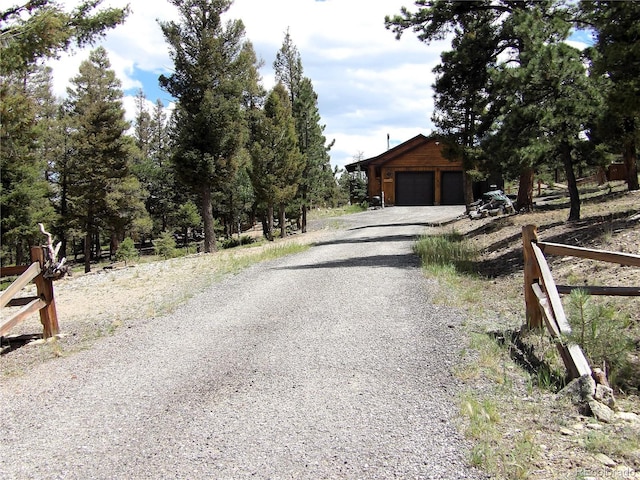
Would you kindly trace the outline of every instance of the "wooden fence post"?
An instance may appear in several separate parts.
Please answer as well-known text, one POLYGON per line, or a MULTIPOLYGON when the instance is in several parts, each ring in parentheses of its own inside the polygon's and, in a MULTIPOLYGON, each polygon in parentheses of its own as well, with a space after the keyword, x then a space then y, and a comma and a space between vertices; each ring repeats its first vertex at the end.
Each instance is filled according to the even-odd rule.
POLYGON ((47 305, 40 310, 40 319, 43 326, 43 337, 48 338, 59 334, 59 328, 55 304, 53 285, 52 278, 44 278, 45 264, 47 259, 45 251, 46 247, 31 247, 31 262, 39 262, 42 272, 34 279, 37 289, 37 294, 47 305))
POLYGON ((538 300, 531 286, 534 283, 539 283, 540 275, 540 271, 536 261, 534 252, 531 246, 531 242, 538 242, 537 229, 536 225, 527 225, 522 228, 524 266, 524 292, 526 311, 526 319, 529 329, 542 328, 542 314, 539 307, 538 300))

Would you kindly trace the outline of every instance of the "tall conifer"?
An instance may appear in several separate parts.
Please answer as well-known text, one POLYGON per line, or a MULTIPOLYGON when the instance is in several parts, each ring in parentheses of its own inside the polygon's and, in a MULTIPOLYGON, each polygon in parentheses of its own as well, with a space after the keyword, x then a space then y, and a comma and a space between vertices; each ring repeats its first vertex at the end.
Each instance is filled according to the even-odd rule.
POLYGON ((256 127, 255 142, 251 147, 252 166, 250 176, 258 199, 266 204, 268 228, 267 237, 273 240, 273 216, 275 207, 279 207, 279 220, 282 236, 285 236, 285 207, 296 195, 304 167, 303 158, 298 148, 298 142, 288 92, 282 83, 278 83, 270 93, 266 101, 264 109, 264 115, 256 127))
POLYGON ((302 218, 301 225, 302 233, 306 232, 307 224, 307 211, 313 198, 326 200, 327 191, 333 191, 327 186, 336 184, 330 164, 329 151, 334 142, 327 146, 323 133, 325 126, 320 123, 321 119, 318 107, 318 97, 309 78, 303 76, 303 68, 301 56, 290 35, 288 29, 281 47, 277 54, 273 65, 276 79, 284 85, 287 89, 294 119, 299 148, 303 156, 303 173, 300 184, 298 194, 302 209, 301 214, 302 218))
POLYGON ((228 180, 233 177, 237 169, 238 153, 247 141, 246 111, 243 107, 246 94, 255 90, 253 83, 257 78, 257 60, 251 44, 244 40, 244 26, 240 20, 232 20, 224 24, 221 17, 233 3, 229 0, 170 0, 180 11, 180 22, 162 22, 161 26, 174 63, 174 74, 160 77, 160 85, 177 99, 172 133, 175 150, 173 158, 177 174, 182 182, 199 195, 204 226, 204 252, 210 252, 216 249, 212 200, 212 193, 221 191, 228 180))
POLYGON ((585 14, 585 19, 590 27, 595 29, 596 37, 593 59, 594 74, 602 76, 609 84, 606 94, 606 104, 603 110, 599 127, 600 135, 607 138, 612 150, 621 154, 626 168, 628 189, 637 191, 640 187, 638 177, 638 151, 640 144, 640 3, 631 1, 623 2, 599 1, 582 1, 581 6, 585 14))
POLYGON ((69 197, 72 207, 70 212, 85 236, 84 251, 86 272, 90 271, 93 245, 99 248, 100 233, 106 230, 118 237, 129 222, 141 214, 139 206, 141 193, 139 185, 134 185, 129 170, 129 163, 132 150, 132 140, 126 134, 130 124, 125 120, 125 113, 122 103, 123 92, 108 59, 106 49, 99 47, 91 52, 89 58, 81 64, 78 75, 72 79, 72 87, 67 88, 71 107, 73 153, 71 158, 72 166, 69 170, 69 197))
POLYGON ((51 225, 56 218, 50 202, 50 191, 46 182, 45 173, 47 166, 46 158, 38 153, 43 153, 43 138, 44 116, 51 105, 49 76, 42 76, 42 71, 36 69, 21 74, 13 73, 2 77, 0 85, 0 175, 0 222, 2 263, 24 263, 28 258, 28 247, 39 243, 41 235, 37 225, 39 221, 51 225))

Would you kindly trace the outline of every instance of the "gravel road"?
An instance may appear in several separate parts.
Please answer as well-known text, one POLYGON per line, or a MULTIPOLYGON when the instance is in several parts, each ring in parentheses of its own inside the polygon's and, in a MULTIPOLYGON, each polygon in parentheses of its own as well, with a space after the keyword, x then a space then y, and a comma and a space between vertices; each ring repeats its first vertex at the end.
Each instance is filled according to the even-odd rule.
POLYGON ((485 478, 465 465, 469 449, 454 424, 458 408, 456 379, 450 374, 462 347, 461 316, 429 301, 435 287, 422 274, 410 247, 427 222, 438 222, 461 213, 461 207, 394 208, 340 217, 341 228, 304 253, 257 265, 229 276, 166 316, 124 327, 86 351, 45 364, 22 376, 0 380, 0 478, 129 479, 245 479, 401 478, 438 479, 485 478))

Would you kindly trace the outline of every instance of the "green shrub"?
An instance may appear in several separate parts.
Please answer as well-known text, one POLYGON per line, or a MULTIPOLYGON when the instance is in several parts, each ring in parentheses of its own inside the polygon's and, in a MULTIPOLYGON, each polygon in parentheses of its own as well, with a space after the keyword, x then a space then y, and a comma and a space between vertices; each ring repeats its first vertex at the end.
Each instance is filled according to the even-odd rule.
POLYGON ((177 255, 176 242, 172 234, 166 231, 161 233, 160 237, 154 241, 154 250, 157 255, 161 256, 165 259, 172 258, 177 255))
POLYGON ((568 298, 568 319, 573 331, 567 340, 579 344, 593 367, 600 367, 604 364, 608 371, 610 382, 618 386, 625 384, 627 380, 620 374, 628 370, 629 355, 634 351, 634 345, 630 319, 611 306, 603 302, 595 303, 589 294, 583 290, 578 289, 571 292, 568 298))
POLYGON ((255 242, 254 238, 247 235, 244 235, 239 238, 229 238, 222 241, 222 248, 225 249, 237 247, 242 245, 246 245, 251 244, 255 242))
POLYGON ((131 238, 127 238, 121 242, 116 253, 115 257, 117 261, 124 261, 125 265, 130 261, 137 259, 140 256, 135 246, 134 242, 131 238))

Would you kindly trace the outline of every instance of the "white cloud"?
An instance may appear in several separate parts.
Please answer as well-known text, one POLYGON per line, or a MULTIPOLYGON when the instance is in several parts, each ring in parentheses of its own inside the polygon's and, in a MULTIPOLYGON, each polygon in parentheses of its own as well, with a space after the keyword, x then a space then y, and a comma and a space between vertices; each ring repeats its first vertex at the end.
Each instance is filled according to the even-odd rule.
POLYGON ((576 49, 582 51, 591 46, 591 45, 585 42, 579 41, 568 40, 564 43, 566 43, 576 49))
MULTIPOLYGON (((272 65, 288 27, 293 42, 301 53, 305 75, 311 79, 317 94, 327 141, 337 141, 331 152, 333 164, 341 166, 352 161, 353 155, 363 151, 367 157, 380 154, 386 149, 388 132, 396 143, 407 140, 419 133, 429 134, 431 127, 433 68, 439 61, 440 50, 448 47, 448 42, 439 42, 429 45, 419 42, 411 31, 406 32, 401 41, 395 40, 394 34, 384 28, 384 16, 399 13, 401 7, 411 2, 404 0, 388 0, 381 2, 366 0, 236 0, 225 17, 242 19, 246 29, 246 35, 265 64, 261 72, 264 86, 271 89, 275 82, 272 65)), ((127 110, 132 109, 134 90, 142 86, 150 100, 160 96, 166 100, 168 96, 160 92, 157 83, 157 75, 171 71, 172 64, 167 46, 157 20, 179 20, 174 7, 164 0, 108 0, 102 5, 120 7, 130 3, 132 12, 124 24, 109 32, 102 44, 106 48, 113 67, 127 92, 125 103, 127 110)), ((80 62, 89 56, 86 50, 53 62, 56 94, 64 95, 69 78, 77 74, 80 62)), ((76 5, 78 1, 64 0, 67 5, 76 5)))
POLYGON ((419 42, 412 32, 407 32, 400 41, 395 40, 393 33, 384 28, 384 16, 398 13, 407 2, 403 0, 390 0, 385 2, 329 0, 321 2, 310 0, 273 0, 269 2, 257 2, 250 0, 236 0, 229 14, 243 19, 247 33, 270 70, 287 28, 302 57, 305 75, 311 78, 319 98, 319 106, 327 139, 337 140, 331 152, 333 164, 341 166, 350 162, 358 152, 364 152, 366 157, 377 155, 385 150, 387 132, 398 143, 421 133, 429 134, 431 130, 432 86, 434 81, 433 68, 439 61, 440 50, 448 47, 448 42, 439 42, 429 45, 419 42))

